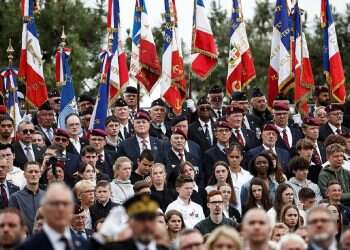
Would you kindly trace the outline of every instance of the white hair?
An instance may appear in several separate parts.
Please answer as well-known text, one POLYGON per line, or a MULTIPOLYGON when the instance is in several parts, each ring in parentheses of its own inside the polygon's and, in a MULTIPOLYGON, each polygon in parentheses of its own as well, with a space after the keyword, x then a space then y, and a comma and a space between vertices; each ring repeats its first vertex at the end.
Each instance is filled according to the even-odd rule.
POLYGON ((291 242, 296 243, 300 243, 305 250, 307 249, 307 245, 305 241, 298 235, 294 233, 290 233, 281 237, 280 241, 278 242, 276 250, 283 250, 283 246, 287 243, 291 242))
POLYGON ((60 193, 66 192, 68 194, 69 198, 69 199, 73 204, 74 200, 74 196, 73 193, 69 187, 65 184, 64 183, 54 182, 48 186, 47 190, 41 200, 41 205, 45 205, 48 201, 48 197, 55 196, 55 194, 60 193))

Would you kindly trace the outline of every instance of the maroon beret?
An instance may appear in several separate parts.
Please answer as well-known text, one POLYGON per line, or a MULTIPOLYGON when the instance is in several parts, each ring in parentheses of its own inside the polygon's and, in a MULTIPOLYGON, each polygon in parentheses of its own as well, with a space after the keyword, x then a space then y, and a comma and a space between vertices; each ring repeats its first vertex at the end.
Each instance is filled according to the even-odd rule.
POLYGON ((226 108, 226 115, 230 115, 235 113, 239 113, 243 114, 244 112, 245 111, 241 108, 236 106, 232 106, 232 105, 226 108))
POLYGON ((152 121, 151 120, 150 116, 148 112, 144 110, 141 110, 137 112, 134 117, 134 120, 140 119, 144 119, 148 121, 152 121))
POLYGON ((0 105, 0 114, 6 114, 7 112, 6 106, 4 105, 0 105))
POLYGON ((56 128, 58 129, 55 129, 54 134, 56 136, 62 136, 68 138, 70 137, 68 132, 65 130, 60 128, 56 128))
POLYGON ((320 126, 321 124, 319 119, 318 118, 310 117, 305 117, 303 121, 304 126, 305 125, 312 126, 320 126))
POLYGON ((94 129, 90 131, 90 136, 95 136, 106 137, 107 135, 107 134, 104 130, 100 129, 94 129))
POLYGON ((177 134, 182 135, 187 141, 187 137, 183 130, 179 128, 175 128, 174 130, 173 128, 172 135, 177 134))
POLYGON ((339 110, 342 111, 344 111, 343 106, 342 104, 334 103, 333 103, 329 105, 325 108, 325 110, 327 113, 339 110))
POLYGON ((215 128, 226 128, 231 129, 231 128, 228 122, 224 120, 220 120, 215 123, 215 128))
POLYGON ((276 101, 273 103, 273 107, 272 108, 276 111, 289 111, 289 106, 288 102, 284 101, 276 101))
POLYGON ((262 131, 274 131, 278 134, 279 132, 274 123, 269 122, 265 124, 262 131))

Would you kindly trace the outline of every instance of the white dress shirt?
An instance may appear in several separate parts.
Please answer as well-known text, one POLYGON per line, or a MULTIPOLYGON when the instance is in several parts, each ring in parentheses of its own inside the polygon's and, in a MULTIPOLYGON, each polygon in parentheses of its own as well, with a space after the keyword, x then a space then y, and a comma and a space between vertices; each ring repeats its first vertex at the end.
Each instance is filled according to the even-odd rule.
POLYGON ((235 207, 241 212, 242 207, 241 205, 242 203, 240 198, 241 188, 244 184, 250 181, 253 177, 250 173, 242 168, 241 168, 240 172, 237 173, 230 171, 230 174, 232 181, 236 197, 237 203, 237 204, 235 207))
POLYGON ((141 243, 138 241, 135 242, 135 243, 138 250, 157 250, 156 243, 155 241, 151 241, 148 245, 145 245, 141 243))
POLYGON ((338 129, 340 129, 340 132, 342 132, 341 127, 338 128, 333 125, 332 124, 328 122, 328 124, 331 129, 333 133, 333 134, 337 135, 338 133, 335 131, 338 129))
POLYGON ((70 138, 70 141, 74 147, 78 152, 79 154, 81 150, 81 148, 80 139, 76 140, 72 138, 70 138))
POLYGON ((166 210, 166 212, 167 212, 171 210, 175 210, 181 213, 185 222, 186 228, 194 228, 195 225, 199 222, 205 218, 202 207, 198 204, 192 201, 188 203, 184 202, 183 200, 178 197, 176 200, 169 204, 166 210))
POLYGON ((63 234, 59 233, 53 229, 48 225, 45 223, 43 226, 43 230, 46 234, 54 250, 64 250, 66 249, 66 245, 61 239, 63 235, 68 241, 71 246, 73 245, 72 242, 72 238, 71 233, 69 227, 66 228, 63 234))
POLYGON ((20 168, 13 166, 11 171, 7 174, 6 179, 8 181, 17 186, 21 189, 23 189, 26 184, 26 180, 24 176, 24 173, 20 168))
POLYGON ((275 146, 271 147, 272 148, 269 147, 264 144, 262 144, 262 145, 265 151, 266 150, 271 150, 271 148, 274 153, 275 154, 277 155, 276 148, 275 146))
POLYGON ((143 145, 142 141, 145 140, 146 142, 147 149, 151 150, 151 147, 149 135, 147 138, 142 138, 138 136, 136 136, 140 150, 140 154, 141 153, 143 149, 143 145))
POLYGON ((212 145, 213 141, 213 135, 212 130, 211 121, 205 122, 200 119, 198 119, 199 122, 204 134, 205 134, 205 130, 206 130, 205 124, 207 124, 207 127, 209 131, 210 142, 212 145))
POLYGON ((122 138, 125 139, 126 139, 124 133, 124 128, 126 127, 127 132, 130 133, 128 126, 128 123, 124 124, 126 125, 120 124, 120 130, 119 130, 122 135, 122 138))
POLYGON ((288 126, 284 128, 280 127, 276 125, 275 125, 278 130, 281 137, 283 140, 283 131, 286 130, 286 132, 288 140, 289 147, 292 147, 293 143, 293 139, 291 131, 289 127, 288 126))

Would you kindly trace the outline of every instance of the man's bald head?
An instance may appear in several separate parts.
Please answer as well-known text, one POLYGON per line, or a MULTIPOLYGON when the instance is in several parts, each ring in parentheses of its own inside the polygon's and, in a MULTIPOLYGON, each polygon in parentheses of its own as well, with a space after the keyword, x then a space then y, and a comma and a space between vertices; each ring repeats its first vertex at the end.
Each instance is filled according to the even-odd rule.
POLYGON ((262 209, 258 208, 254 208, 254 209, 249 210, 245 215, 243 219, 243 235, 245 239, 248 243, 250 245, 258 245, 267 244, 271 231, 271 226, 266 212, 262 209))

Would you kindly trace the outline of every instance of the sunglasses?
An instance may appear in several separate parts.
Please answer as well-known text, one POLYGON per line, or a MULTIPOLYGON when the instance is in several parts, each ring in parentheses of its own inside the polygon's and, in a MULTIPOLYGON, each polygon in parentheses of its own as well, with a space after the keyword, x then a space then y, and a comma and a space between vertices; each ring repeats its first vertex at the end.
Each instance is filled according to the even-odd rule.
POLYGON ((35 130, 33 129, 23 129, 22 132, 24 134, 31 134, 35 132, 35 130))
POLYGON ((68 141, 68 139, 64 137, 55 137, 54 141, 55 140, 57 142, 63 142, 63 143, 68 141))
POLYGON ((200 106, 199 109, 201 111, 206 111, 211 109, 211 107, 209 106, 200 106))

